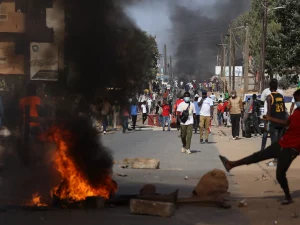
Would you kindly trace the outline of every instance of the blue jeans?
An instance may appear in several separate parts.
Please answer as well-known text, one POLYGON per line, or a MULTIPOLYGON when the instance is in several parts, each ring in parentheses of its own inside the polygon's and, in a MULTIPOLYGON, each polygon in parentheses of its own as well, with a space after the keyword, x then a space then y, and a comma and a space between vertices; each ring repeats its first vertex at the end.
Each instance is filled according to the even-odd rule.
POLYGON ((102 119, 103 131, 106 131, 108 124, 108 120, 107 115, 102 115, 102 119))
POLYGON ((217 119, 218 117, 218 125, 221 126, 222 124, 223 117, 223 113, 219 113, 217 119))
POLYGON ((170 116, 163 116, 162 119, 162 126, 164 131, 165 127, 165 124, 168 123, 168 130, 170 130, 170 116))
MULTIPOLYGON (((271 144, 273 144, 278 141, 280 140, 283 135, 283 133, 284 129, 282 128, 278 128, 272 127, 271 123, 268 130, 265 129, 264 133, 263 131, 262 141, 261 150, 265 149, 266 148, 268 133, 270 133, 271 140, 271 144)), ((269 126, 266 124, 265 122, 265 126, 269 126)))

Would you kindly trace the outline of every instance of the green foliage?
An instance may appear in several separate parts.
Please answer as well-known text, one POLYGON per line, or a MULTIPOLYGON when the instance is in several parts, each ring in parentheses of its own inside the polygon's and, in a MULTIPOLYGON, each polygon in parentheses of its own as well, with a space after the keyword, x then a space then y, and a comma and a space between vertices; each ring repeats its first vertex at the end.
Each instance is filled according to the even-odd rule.
POLYGON ((119 56, 118 65, 121 69, 124 76, 117 80, 118 86, 121 87, 125 87, 129 89, 135 88, 139 89, 143 88, 144 84, 148 84, 149 81, 155 79, 157 72, 157 65, 159 53, 155 37, 147 35, 147 33, 137 29, 133 29, 124 41, 124 35, 121 41, 123 43, 118 51, 122 53, 119 56))
MULTIPOLYGON (((289 80, 296 82, 298 78, 300 61, 300 1, 294 0, 268 0, 268 28, 266 48, 266 72, 271 77, 275 74, 286 75, 289 80), (277 8, 277 7, 285 6, 285 8, 277 8)), ((232 27, 236 27, 249 25, 250 43, 250 53, 254 59, 254 69, 258 70, 259 66, 261 46, 261 42, 263 7, 261 0, 252 0, 252 4, 250 10, 246 12, 233 21, 232 27)), ((245 40, 245 31, 240 29, 238 30, 234 30, 234 33, 244 45, 245 40)))

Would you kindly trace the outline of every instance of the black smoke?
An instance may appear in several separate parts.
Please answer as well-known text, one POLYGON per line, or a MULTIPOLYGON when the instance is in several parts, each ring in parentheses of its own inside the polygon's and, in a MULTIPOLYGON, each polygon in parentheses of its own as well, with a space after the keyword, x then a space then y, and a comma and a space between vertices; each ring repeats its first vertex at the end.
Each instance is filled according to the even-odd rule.
POLYGON ((203 78, 202 79, 208 78, 213 74, 216 64, 217 48, 217 44, 221 43, 221 34, 227 34, 229 25, 233 19, 234 19, 249 7, 251 1, 247 0, 238 0, 240 1, 232 0, 227 1, 219 0, 212 5, 196 9, 192 9, 182 6, 176 5, 173 7, 171 19, 173 26, 174 35, 179 44, 176 51, 176 57, 178 60, 176 64, 176 72, 180 75, 190 75, 203 78))
MULTIPOLYGON (((190 76, 202 79, 206 79, 214 74, 217 58, 217 44, 221 43, 221 34, 227 34, 230 22, 236 18, 250 7, 251 0, 191 0, 187 1, 175 0, 123 0, 131 5, 138 4, 137 10, 142 11, 143 6, 152 7, 154 21, 151 30, 156 31, 159 37, 163 32, 167 34, 162 36, 167 37, 160 45, 167 44, 168 54, 173 54, 173 58, 175 62, 174 69, 175 75, 183 77, 190 76), (171 29, 167 27, 162 28, 158 28, 162 24, 154 18, 156 14, 164 14, 166 19, 170 19, 171 29), (158 4, 151 4, 152 3, 160 3, 158 4)), ((139 20, 140 18, 135 18, 135 20, 139 20)))

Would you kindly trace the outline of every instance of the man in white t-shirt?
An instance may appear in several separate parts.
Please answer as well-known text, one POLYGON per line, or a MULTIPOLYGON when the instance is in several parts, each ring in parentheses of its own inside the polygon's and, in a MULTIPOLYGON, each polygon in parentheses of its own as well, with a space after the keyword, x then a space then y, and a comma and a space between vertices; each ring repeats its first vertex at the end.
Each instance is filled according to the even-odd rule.
POLYGON ((211 98, 214 103, 216 99, 216 97, 213 92, 210 96, 210 98, 211 98))
POLYGON ((209 129, 210 124, 211 120, 213 117, 213 113, 214 107, 213 109, 214 104, 212 99, 207 97, 207 92, 202 92, 202 97, 198 99, 198 104, 200 108, 200 143, 208 143, 209 129), (203 139, 203 130, 205 127, 205 139, 203 139))
POLYGON ((194 115, 195 117, 196 111, 193 103, 191 103, 190 94, 189 92, 185 92, 184 95, 184 102, 180 103, 177 108, 177 114, 179 118, 181 117, 182 113, 187 111, 188 113, 188 117, 186 121, 185 122, 181 121, 180 120, 181 130, 181 138, 183 147, 182 148, 181 152, 184 153, 191 154, 190 148, 191 144, 191 141, 193 133, 194 115))
POLYGON ((141 106, 142 110, 143 124, 144 124, 147 118, 147 110, 146 101, 144 101, 141 106))
POLYGON ((150 98, 149 97, 147 101, 149 113, 151 113, 152 109, 152 99, 150 98))

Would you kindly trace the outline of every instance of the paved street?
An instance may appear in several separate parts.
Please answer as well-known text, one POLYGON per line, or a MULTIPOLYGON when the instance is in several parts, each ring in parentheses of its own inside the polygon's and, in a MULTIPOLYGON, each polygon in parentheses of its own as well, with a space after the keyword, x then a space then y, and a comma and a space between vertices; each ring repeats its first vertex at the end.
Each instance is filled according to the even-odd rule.
MULTIPOLYGON (((236 169, 229 174, 230 191, 233 198, 230 202, 234 208, 228 210, 215 208, 184 206, 180 207, 172 218, 165 218, 131 215, 128 207, 124 206, 88 211, 83 210, 47 211, 42 212, 24 211, 16 211, 0 212, 0 221, 6 225, 16 225, 22 223, 34 225, 38 224, 53 225, 68 224, 73 225, 86 224, 90 225, 103 224, 134 225, 146 224, 195 225, 205 224, 218 225, 232 225, 249 224, 270 225, 277 221, 281 224, 299 224, 299 219, 292 218, 293 211, 297 210, 299 198, 296 198, 296 203, 290 206, 282 208, 277 201, 278 197, 282 195, 281 189, 275 181, 274 168, 268 168, 262 163, 236 169), (237 208, 238 201, 245 198, 249 204, 247 208, 237 208), (267 180, 261 180, 261 174, 266 174, 267 180)), ((148 157, 160 159, 161 165, 159 170, 142 170, 122 169, 115 165, 114 172, 125 173, 128 177, 113 176, 119 185, 118 194, 137 194, 142 185, 149 183, 156 185, 159 193, 168 193, 178 189, 180 196, 189 196, 202 175, 215 168, 223 169, 218 157, 219 151, 230 158, 235 159, 250 154, 256 150, 260 143, 260 138, 244 139, 237 141, 230 140, 230 128, 215 128, 210 138, 211 144, 198 145, 198 135, 193 137, 192 149, 194 153, 190 155, 182 154, 180 150, 180 142, 177 131, 170 132, 154 131, 141 131, 123 134, 119 132, 102 136, 103 143, 110 148, 114 155, 115 161, 120 161, 127 157, 148 157), (185 180, 186 175, 189 179, 185 180), (224 135, 221 130, 227 135, 224 135)), ((299 158, 290 170, 289 177, 293 194, 297 196, 299 188, 299 158)))
POLYGON ((189 196, 201 176, 205 173, 215 168, 222 168, 218 155, 218 151, 213 143, 205 145, 199 145, 199 136, 194 135, 191 150, 194 154, 188 155, 181 153, 181 142, 177 131, 168 132, 156 131, 138 131, 134 133, 123 134, 119 132, 114 135, 103 136, 104 145, 108 146, 113 151, 115 160, 120 161, 127 157, 128 158, 134 158, 138 157, 149 158, 156 158, 160 160, 160 170, 142 170, 120 169, 118 165, 115 166, 114 171, 127 174, 129 177, 115 177, 120 186, 120 194, 131 193, 137 193, 142 185, 148 183, 156 184, 159 192, 166 193, 174 191, 178 188, 181 196, 189 196), (189 177, 189 181, 184 179, 185 175, 189 177))

